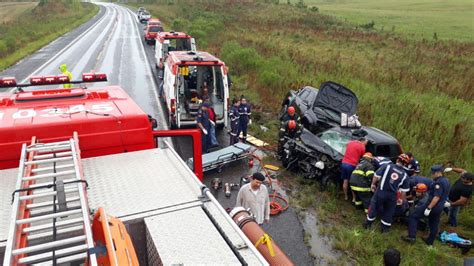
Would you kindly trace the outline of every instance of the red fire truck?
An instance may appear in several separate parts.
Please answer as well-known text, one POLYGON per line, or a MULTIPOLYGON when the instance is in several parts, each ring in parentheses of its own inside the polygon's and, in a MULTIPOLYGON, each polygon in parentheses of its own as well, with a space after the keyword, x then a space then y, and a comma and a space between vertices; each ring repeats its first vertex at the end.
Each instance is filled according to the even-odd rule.
MULTIPOLYGON (((163 131, 153 130, 154 120, 142 111, 120 87, 112 86, 91 88, 85 85, 106 80, 105 74, 91 73, 82 75, 81 81, 70 81, 67 76, 51 76, 31 77, 29 84, 16 84, 15 78, 0 78, 0 87, 14 87, 15 91, 0 94, 0 179, 2 183, 0 187, 0 257, 5 265, 53 264, 76 263, 88 265, 133 265, 208 264, 229 264, 268 265, 265 259, 202 183, 200 132, 194 129, 163 131), (157 148, 157 137, 191 136, 194 143, 194 173, 165 141, 157 148), (65 83, 78 85, 71 89, 37 89, 41 85, 55 86, 65 83)), ((266 237, 258 249, 272 249, 266 237)), ((238 220, 241 226, 245 226, 250 218, 246 217, 238 220)))

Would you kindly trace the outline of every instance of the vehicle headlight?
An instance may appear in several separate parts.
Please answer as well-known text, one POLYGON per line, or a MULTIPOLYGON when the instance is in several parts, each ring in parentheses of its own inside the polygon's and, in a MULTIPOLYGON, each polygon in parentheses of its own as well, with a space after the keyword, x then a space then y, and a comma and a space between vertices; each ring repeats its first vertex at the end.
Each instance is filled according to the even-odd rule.
POLYGON ((324 163, 321 161, 319 161, 315 163, 315 167, 321 170, 325 169, 324 168, 324 163))

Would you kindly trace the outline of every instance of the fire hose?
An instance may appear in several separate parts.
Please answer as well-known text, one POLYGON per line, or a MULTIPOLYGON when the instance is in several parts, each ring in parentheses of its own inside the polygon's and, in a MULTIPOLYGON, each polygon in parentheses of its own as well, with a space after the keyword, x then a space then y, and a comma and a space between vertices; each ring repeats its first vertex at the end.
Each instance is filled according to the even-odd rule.
POLYGON ((288 201, 284 198, 276 193, 276 190, 273 194, 269 195, 271 201, 270 202, 270 215, 275 216, 273 215, 278 215, 278 214, 287 210, 289 206, 288 201), (280 203, 275 200, 278 200, 283 202, 283 204, 280 204, 280 203))

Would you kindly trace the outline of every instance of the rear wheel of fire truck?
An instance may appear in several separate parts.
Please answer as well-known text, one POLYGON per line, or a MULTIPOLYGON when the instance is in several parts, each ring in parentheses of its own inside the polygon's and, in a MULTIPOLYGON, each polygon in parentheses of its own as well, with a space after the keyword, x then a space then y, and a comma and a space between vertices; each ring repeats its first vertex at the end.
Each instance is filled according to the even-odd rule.
POLYGON ((168 122, 170 129, 177 129, 177 127, 176 123, 172 117, 172 116, 169 115, 168 118, 169 116, 169 120, 168 122))

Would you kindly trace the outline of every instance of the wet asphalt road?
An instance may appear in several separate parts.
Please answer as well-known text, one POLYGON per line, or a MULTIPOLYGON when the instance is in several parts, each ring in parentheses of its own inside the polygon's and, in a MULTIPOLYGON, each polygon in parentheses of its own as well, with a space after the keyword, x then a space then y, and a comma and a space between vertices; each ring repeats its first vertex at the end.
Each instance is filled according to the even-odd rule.
MULTIPOLYGON (((167 129, 166 114, 163 104, 157 96, 159 80, 153 61, 154 57, 154 49, 143 41, 143 26, 138 22, 134 13, 125 7, 113 4, 100 3, 100 11, 93 19, 72 31, 64 35, 15 65, 0 73, 0 77, 15 76, 19 82, 33 75, 55 75, 60 74, 58 68, 60 64, 67 64, 75 79, 79 79, 82 73, 93 71, 107 73, 109 82, 93 86, 114 85, 120 85, 139 105, 144 111, 157 119, 160 129, 167 129)), ((290 208, 286 212, 271 218, 271 222, 265 228, 278 244, 297 265, 312 265, 313 261, 309 255, 308 249, 304 244, 304 232, 294 210, 290 208)), ((216 177, 222 178, 224 183, 238 183, 241 177, 251 172, 245 162, 237 162, 225 168, 222 173, 212 172, 205 174, 205 183, 209 186, 212 179, 216 177)), ((176 150, 185 160, 192 155, 191 139, 180 138, 172 142, 176 150)), ((223 190, 215 191, 216 198, 220 201, 224 208, 234 207, 237 191, 233 191, 230 198, 225 197, 223 190)), ((222 147, 226 146, 229 140, 225 129, 217 131, 219 141, 222 147)))

